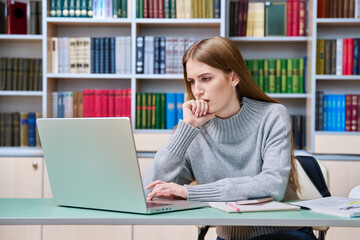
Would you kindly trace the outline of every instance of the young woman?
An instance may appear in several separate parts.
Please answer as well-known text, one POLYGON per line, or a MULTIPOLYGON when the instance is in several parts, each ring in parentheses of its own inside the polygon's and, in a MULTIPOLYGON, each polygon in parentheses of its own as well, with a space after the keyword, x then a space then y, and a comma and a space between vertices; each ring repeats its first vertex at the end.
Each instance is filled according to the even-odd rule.
MULTIPOLYGON (((169 142, 157 152, 153 163, 147 170, 143 178, 144 185, 148 194, 148 200, 159 197, 205 201, 232 201, 270 196, 279 201, 285 198, 296 198, 296 192, 298 188, 297 175, 293 153, 290 119, 287 109, 282 105, 262 92, 253 81, 248 71, 245 63, 236 45, 226 38, 214 37, 196 43, 187 50, 183 58, 184 78, 189 101, 183 103, 183 116, 169 142), (187 185, 195 181, 197 185, 187 185)), ((260 239, 265 234, 268 240, 269 234, 275 234, 274 239, 316 239, 310 228, 289 227, 217 226, 218 239, 248 239, 256 237, 260 239), (290 238, 280 238, 279 233, 284 236, 289 233, 290 238), (300 234, 300 238, 294 237, 300 234)))

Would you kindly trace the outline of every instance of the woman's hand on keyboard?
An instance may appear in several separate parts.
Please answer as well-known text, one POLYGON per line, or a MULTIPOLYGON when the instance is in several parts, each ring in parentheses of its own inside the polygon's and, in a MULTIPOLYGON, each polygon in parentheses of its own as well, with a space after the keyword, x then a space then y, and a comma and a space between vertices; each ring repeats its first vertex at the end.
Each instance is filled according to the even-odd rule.
POLYGON ((186 187, 184 186, 179 185, 175 183, 169 183, 158 180, 156 180, 148 185, 147 187, 146 185, 146 189, 151 189, 153 188, 152 192, 149 193, 147 197, 147 201, 151 200, 155 197, 165 198, 172 199, 187 199, 187 196, 188 192, 186 187))

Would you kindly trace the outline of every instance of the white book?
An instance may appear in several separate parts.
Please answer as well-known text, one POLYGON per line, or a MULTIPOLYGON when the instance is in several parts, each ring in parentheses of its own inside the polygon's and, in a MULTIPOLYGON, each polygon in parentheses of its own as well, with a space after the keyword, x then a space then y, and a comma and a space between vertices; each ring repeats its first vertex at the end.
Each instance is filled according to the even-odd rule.
POLYGON ((127 18, 131 19, 132 17, 132 0, 127 0, 127 18))
POLYGON ((70 73, 70 38, 68 37, 64 37, 63 40, 63 67, 64 73, 70 73))
POLYGON ((126 52, 125 38, 123 35, 121 38, 121 43, 120 50, 121 48, 120 64, 121 74, 125 74, 125 68, 127 59, 126 52))
POLYGON ((182 14, 184 14, 184 0, 177 0, 176 3, 176 18, 183 18, 186 17, 182 14))
POLYGON ((77 61, 76 44, 76 38, 70 38, 70 69, 70 73, 77 73, 77 61))
POLYGON ((132 61, 131 54, 131 38, 130 36, 126 36, 125 39, 125 50, 126 48, 125 61, 126 65, 125 66, 125 72, 123 73, 127 74, 131 74, 131 68, 132 64, 131 66, 132 61))
POLYGON ((273 201, 269 202, 268 202, 257 204, 253 204, 241 205, 236 204, 236 202, 209 202, 210 207, 219 209, 228 212, 240 213, 245 212, 256 212, 277 211, 283 211, 298 210, 301 208, 300 207, 293 205, 281 202, 273 201))
POLYGON ((82 38, 76 38, 76 51, 75 49, 76 57, 76 73, 83 73, 84 70, 83 65, 84 67, 83 48, 83 42, 82 38))
POLYGON ((64 73, 64 67, 63 50, 63 38, 59 37, 61 38, 58 38, 58 73, 64 73))
POLYGON ((73 93, 68 91, 69 92, 64 92, 65 96, 65 108, 64 106, 65 112, 65 118, 72 118, 73 116, 73 93))
POLYGON ((52 37, 51 40, 51 53, 52 69, 52 73, 58 73, 58 42, 58 38, 56 37, 52 37))
POLYGON ((58 112, 58 92, 52 92, 52 118, 57 118, 58 112))
POLYGON ((337 39, 336 40, 336 75, 343 75, 343 39, 339 38, 337 39))
POLYGON ((153 69, 154 61, 154 37, 152 36, 145 36, 145 44, 144 55, 145 59, 144 64, 144 74, 152 74, 154 73, 153 69))
POLYGON ((178 39, 178 50, 177 54, 178 52, 177 59, 177 73, 180 74, 181 74, 183 70, 182 67, 182 59, 185 52, 185 38, 181 38, 183 37, 179 38, 178 39))
POLYGON ((92 4, 93 6, 93 18, 98 18, 99 12, 98 3, 99 5, 99 0, 93 0, 92 4))
POLYGON ((113 7, 112 0, 105 0, 105 18, 112 18, 113 14, 112 15, 113 9, 113 7))
POLYGON ((191 0, 184 0, 184 11, 185 13, 184 18, 191 18, 191 10, 192 12, 191 4, 191 0))
POLYGON ((116 74, 121 74, 121 60, 122 56, 121 49, 121 38, 123 37, 118 36, 116 37, 115 38, 115 68, 116 74))
POLYGON ((82 54, 83 60, 82 58, 83 66, 82 64, 83 69, 82 72, 85 73, 90 74, 91 72, 91 38, 89 37, 83 37, 85 38, 81 38, 82 42, 82 54))
POLYGON ((166 53, 165 56, 166 74, 173 74, 173 67, 172 69, 173 63, 173 37, 166 37, 166 44, 165 48, 166 53))
POLYGON ((173 42, 173 48, 172 55, 173 53, 172 64, 172 73, 174 74, 178 74, 179 57, 177 57, 181 54, 179 38, 172 38, 173 42))

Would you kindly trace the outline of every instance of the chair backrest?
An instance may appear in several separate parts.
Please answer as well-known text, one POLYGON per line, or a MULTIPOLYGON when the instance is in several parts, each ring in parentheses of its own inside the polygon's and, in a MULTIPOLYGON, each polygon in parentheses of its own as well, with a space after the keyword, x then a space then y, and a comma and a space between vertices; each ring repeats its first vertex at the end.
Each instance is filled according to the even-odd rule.
POLYGON ((321 176, 316 176, 320 181, 323 176, 323 181, 324 179, 326 186, 324 187, 328 186, 329 180, 328 173, 326 167, 319 161, 311 156, 297 156, 296 162, 298 174, 298 179, 300 187, 300 192, 298 192, 298 197, 303 200, 308 199, 320 198, 324 196, 319 192, 319 190, 314 184, 306 171, 308 171, 307 170, 303 168, 299 161, 317 161, 313 164, 317 163, 322 174, 322 177, 320 173, 319 175, 321 176))

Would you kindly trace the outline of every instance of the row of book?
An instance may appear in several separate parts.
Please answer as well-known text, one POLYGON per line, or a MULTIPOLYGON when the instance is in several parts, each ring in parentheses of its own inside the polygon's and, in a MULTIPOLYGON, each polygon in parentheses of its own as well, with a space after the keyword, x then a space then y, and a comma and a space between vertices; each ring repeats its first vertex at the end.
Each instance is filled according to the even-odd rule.
POLYGON ((0 90, 2 91, 6 90, 23 91, 42 91, 42 59, 16 58, 4 58, 0 58, 0 90))
POLYGON ((131 89, 85 89, 81 92, 74 92, 70 91, 62 92, 52 92, 52 117, 55 118, 98 117, 131 117, 131 89))
POLYGON ((291 119, 292 131, 294 142, 294 149, 305 149, 306 145, 306 116, 302 115, 291 115, 290 118, 291 119))
POLYGON ((52 73, 99 73, 122 74, 131 74, 131 40, 130 36, 120 36, 116 37, 104 37, 100 38, 90 37, 75 38, 63 37, 51 37, 51 44, 52 73))
POLYGON ((42 1, 29 1, 29 4, 23 2, 10 0, 6 0, 6 2, 0 1, 0 34, 42 34, 42 1), (28 27, 28 19, 29 21, 29 30, 28 27))
POLYGON ((248 69, 253 79, 258 86, 263 91, 267 93, 305 93, 306 73, 306 66, 307 58, 305 57, 303 58, 273 59, 267 59, 245 60, 248 69))
POLYGON ((50 0, 50 17, 84 17, 104 19, 105 18, 127 18, 131 11, 131 0, 50 0))
POLYGON ((12 147, 16 146, 23 147, 40 147, 40 141, 37 130, 36 125, 36 119, 42 118, 42 113, 38 112, 5 112, 0 114, 0 146, 12 147))
POLYGON ((318 5, 317 6, 317 17, 320 18, 354 18, 355 6, 355 0, 317 0, 318 5))
POLYGON ((230 2, 229 27, 229 32, 230 36, 243 36, 252 37, 275 36, 303 36, 307 35, 307 14, 308 2, 297 0, 290 0, 279 2, 280 1, 252 2, 248 0, 238 0, 238 2, 230 2))
POLYGON ((183 70, 182 65, 182 58, 186 50, 193 44, 200 39, 194 38, 172 37, 137 36, 136 41, 136 74, 181 74, 183 70))
POLYGON ((360 75, 360 38, 339 38, 337 39, 317 39, 317 43, 316 68, 316 74, 345 75, 360 75))
POLYGON ((220 0, 157 0, 137 0, 137 18, 220 18, 220 0))
POLYGON ((316 130, 321 131, 338 131, 342 132, 347 131, 360 131, 360 117, 359 113, 360 109, 360 94, 347 94, 339 95, 327 94, 325 95, 323 91, 316 91, 316 130))
POLYGON ((183 118, 183 113, 182 106, 184 102, 184 93, 136 93, 136 129, 172 129, 178 124, 179 120, 183 118))

